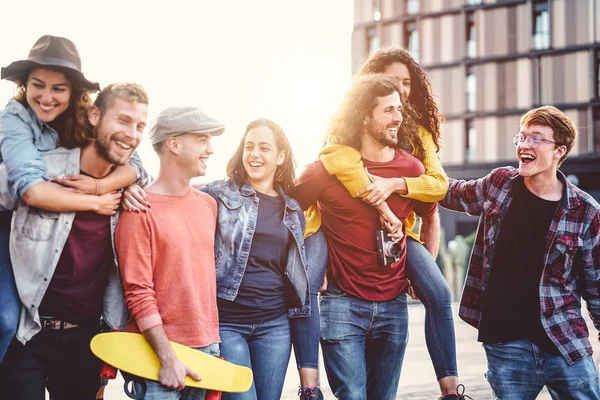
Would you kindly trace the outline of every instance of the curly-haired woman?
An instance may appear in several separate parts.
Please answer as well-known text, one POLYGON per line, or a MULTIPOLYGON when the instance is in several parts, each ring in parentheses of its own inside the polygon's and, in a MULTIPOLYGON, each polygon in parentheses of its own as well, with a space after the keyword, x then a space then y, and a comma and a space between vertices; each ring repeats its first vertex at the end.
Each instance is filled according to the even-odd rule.
MULTIPOLYGON (((396 77, 402 86, 404 106, 403 116, 404 120, 399 131, 398 147, 406 148, 422 161, 426 172, 418 177, 384 179, 368 173, 363 167, 358 151, 350 147, 330 143, 321 151, 320 158, 328 172, 337 176, 351 193, 378 208, 383 217, 393 225, 399 222, 390 214, 384 200, 394 193, 408 198, 425 202, 433 202, 443 199, 448 188, 448 181, 437 154, 440 147, 441 136, 440 123, 442 118, 432 94, 431 84, 427 75, 405 49, 389 46, 378 51, 366 60, 358 75, 375 74, 384 74, 396 77)), ((426 343, 441 391, 443 399, 457 399, 458 373, 457 368, 455 335, 451 303, 451 291, 435 262, 439 243, 421 243, 418 233, 411 232, 416 220, 414 213, 403 222, 407 239, 406 271, 411 283, 409 294, 420 299, 426 308, 425 329, 426 343)), ((318 216, 307 219, 307 233, 315 232, 319 224, 318 216)), ((307 237, 307 244, 312 243, 307 237)))

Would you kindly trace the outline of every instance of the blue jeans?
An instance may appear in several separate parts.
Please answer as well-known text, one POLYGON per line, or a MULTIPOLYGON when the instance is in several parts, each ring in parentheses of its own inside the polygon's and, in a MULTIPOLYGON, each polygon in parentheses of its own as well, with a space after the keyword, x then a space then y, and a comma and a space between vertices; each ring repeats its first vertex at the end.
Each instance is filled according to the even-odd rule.
POLYGON ((383 302, 366 301, 349 295, 335 286, 332 282, 328 282, 328 289, 321 294, 320 302, 321 310, 321 342, 327 376, 332 390, 336 397, 346 400, 395 400, 403 360, 408 338, 408 313, 405 294, 403 293, 391 300, 383 302))
MULTIPOLYGON (((205 396, 205 389, 189 387, 185 387, 182 391, 168 388, 160 384, 160 382, 151 380, 144 379, 146 386, 146 393, 143 400, 204 400, 205 396)), ((219 356, 219 343, 214 343, 207 346, 199 348, 196 348, 196 350, 215 356, 219 356)))
POLYGON ((318 369, 318 359, 320 332, 320 321, 318 301, 318 293, 324 279, 328 258, 326 237, 320 229, 319 231, 305 239, 305 249, 307 261, 310 292, 311 313, 310 317, 290 319, 292 340, 294 348, 294 352, 298 369, 303 368, 307 368, 318 369))
POLYGON ((253 372, 254 381, 249 391, 242 393, 223 393, 223 400, 280 400, 291 351, 291 344, 289 319, 287 314, 275 319, 258 324, 220 323, 221 355, 229 362, 251 368, 253 372))
POLYGON ((450 288, 432 256, 423 245, 411 238, 407 238, 406 274, 413 286, 417 295, 425 307, 425 336, 427 348, 438 380, 448 376, 458 376, 456 356, 456 343, 452 309, 450 288))
POLYGON ((527 340, 518 340, 500 344, 484 344, 488 364, 487 379, 494 393, 494 399, 511 400, 520 400, 535 399, 545 385, 553 399, 600 399, 600 388, 598 382, 598 375, 592 356, 587 356, 572 365, 568 365, 562 356, 555 356, 544 351, 527 340))
POLYGON ((0 362, 2 361, 10 343, 16 333, 18 327, 20 308, 20 301, 16 287, 9 251, 10 227, 0 226, 0 321, 0 362))

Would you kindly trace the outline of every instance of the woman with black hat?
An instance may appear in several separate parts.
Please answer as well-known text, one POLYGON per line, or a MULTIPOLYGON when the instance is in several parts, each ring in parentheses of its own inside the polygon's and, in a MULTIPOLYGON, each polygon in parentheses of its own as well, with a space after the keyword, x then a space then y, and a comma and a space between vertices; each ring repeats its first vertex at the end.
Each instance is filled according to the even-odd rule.
MULTIPOLYGON (((86 79, 81 70, 81 60, 76 47, 69 39, 47 35, 40 37, 30 51, 27 59, 16 61, 1 70, 1 78, 15 82, 17 86, 16 94, 0 112, 0 162, 4 163, 10 184, 14 193, 28 205, 52 211, 92 211, 107 215, 114 214, 118 204, 114 196, 104 195, 133 183, 137 177, 146 177, 138 157, 132 164, 120 167, 107 178, 97 180, 84 174, 54 180, 69 188, 60 187, 50 182, 51 178, 47 176, 45 165, 40 152, 52 150, 59 146, 69 148, 82 147, 93 138, 93 131, 87 119, 87 110, 91 103, 89 94, 99 90, 99 84, 86 79)), ((19 312, 19 299, 15 285, 9 254, 9 236, 12 211, 0 213, 0 324, 0 362, 17 329, 19 312)))

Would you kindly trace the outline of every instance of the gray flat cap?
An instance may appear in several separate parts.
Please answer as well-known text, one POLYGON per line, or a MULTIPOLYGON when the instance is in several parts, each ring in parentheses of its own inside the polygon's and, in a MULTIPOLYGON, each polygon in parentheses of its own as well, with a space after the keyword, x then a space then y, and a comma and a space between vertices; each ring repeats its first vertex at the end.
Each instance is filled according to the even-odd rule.
POLYGON ((170 137, 185 133, 208 134, 212 136, 216 136, 221 135, 224 131, 224 125, 220 122, 204 113, 199 109, 195 107, 170 107, 162 111, 150 124, 149 133, 151 144, 153 145, 164 141, 170 137))

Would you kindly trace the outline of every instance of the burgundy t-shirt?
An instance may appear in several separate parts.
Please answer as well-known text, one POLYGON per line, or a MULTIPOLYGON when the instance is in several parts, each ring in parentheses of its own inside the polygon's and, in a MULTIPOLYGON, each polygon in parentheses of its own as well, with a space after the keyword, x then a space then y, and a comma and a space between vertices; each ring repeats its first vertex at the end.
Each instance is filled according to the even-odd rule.
POLYGON ((90 211, 77 212, 68 237, 48 288, 40 306, 40 315, 53 317, 77 324, 97 324, 102 313, 104 293, 108 282, 109 272, 114 266, 114 257, 111 240, 110 217, 98 214, 90 211))
MULTIPOLYGON (((320 160, 308 165, 296 182, 294 196, 305 210, 317 201, 322 218, 322 228, 328 243, 328 279, 350 295, 370 301, 388 301, 399 295, 408 285, 404 275, 405 250, 398 261, 390 266, 381 266, 378 259, 375 231, 381 229, 378 210, 357 198, 353 198, 335 176, 329 175, 320 160)), ((417 177, 426 171, 418 159, 401 150, 397 150, 393 161, 381 163, 362 160, 370 173, 383 177, 417 177)), ((414 210, 420 217, 427 217, 436 212, 437 203, 425 203, 405 198, 397 194, 393 194, 386 200, 393 213, 402 221, 414 210)), ((405 248, 405 236, 400 242, 402 248, 405 248)))

